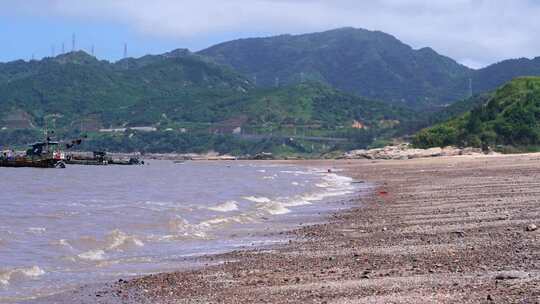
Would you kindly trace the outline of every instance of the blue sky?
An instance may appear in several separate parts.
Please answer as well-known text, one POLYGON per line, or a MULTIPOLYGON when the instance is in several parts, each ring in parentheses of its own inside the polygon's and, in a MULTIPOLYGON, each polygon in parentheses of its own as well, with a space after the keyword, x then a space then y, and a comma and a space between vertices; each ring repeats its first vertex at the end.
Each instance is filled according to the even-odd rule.
POLYGON ((52 45, 59 52, 63 41, 67 49, 71 49, 71 34, 76 33, 78 49, 89 50, 94 44, 96 54, 100 59, 116 60, 122 57, 124 42, 128 44, 128 55, 138 57, 147 54, 161 53, 178 48, 201 49, 214 44, 232 39, 288 33, 297 34, 350 26, 387 32, 415 48, 429 46, 437 51, 471 67, 479 67, 510 58, 540 56, 540 1, 532 0, 337 0, 119 0, 0 0, 0 62, 37 57, 50 56, 52 45))
POLYGON ((206 37, 199 39, 186 39, 166 37, 158 37, 151 35, 143 34, 124 24, 120 24, 109 21, 102 21, 98 20, 92 21, 87 20, 79 21, 72 18, 62 18, 23 16, 2 16, 0 20, 0 47, 0 62, 22 59, 27 60, 35 56, 36 59, 52 55, 53 49, 57 56, 61 51, 63 43, 65 51, 70 51, 72 47, 72 37, 75 33, 76 41, 76 48, 84 50, 89 53, 93 45, 95 54, 99 58, 110 60, 119 60, 123 55, 124 43, 128 43, 128 56, 139 57, 149 53, 156 54, 166 52, 181 47, 188 47, 196 49, 206 46, 209 41, 221 39, 218 37, 206 37))

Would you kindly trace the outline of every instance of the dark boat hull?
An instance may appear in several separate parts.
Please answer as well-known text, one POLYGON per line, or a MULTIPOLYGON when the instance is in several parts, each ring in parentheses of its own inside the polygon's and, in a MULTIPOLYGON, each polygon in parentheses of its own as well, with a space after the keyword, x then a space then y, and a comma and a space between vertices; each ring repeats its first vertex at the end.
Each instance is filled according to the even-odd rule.
POLYGON ((86 165, 99 166, 103 166, 108 165, 108 162, 104 161, 94 160, 80 160, 73 159, 69 160, 66 160, 66 164, 73 165, 86 165))
POLYGON ((51 159, 42 159, 38 160, 28 159, 15 159, 11 160, 0 160, 0 167, 23 168, 21 167, 42 168, 52 168, 63 167, 61 162, 57 160, 51 159))

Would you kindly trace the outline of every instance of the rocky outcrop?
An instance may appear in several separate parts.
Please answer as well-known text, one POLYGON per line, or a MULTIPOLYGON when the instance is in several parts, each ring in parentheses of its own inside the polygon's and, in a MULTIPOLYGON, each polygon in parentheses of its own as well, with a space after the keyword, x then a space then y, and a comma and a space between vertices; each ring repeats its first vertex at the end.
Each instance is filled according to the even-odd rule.
POLYGON ((388 146, 383 148, 366 150, 355 150, 347 152, 340 158, 347 159, 374 159, 399 160, 421 158, 466 155, 482 155, 484 154, 480 148, 461 148, 453 147, 422 149, 417 149, 413 148, 408 144, 400 144, 402 145, 388 146))

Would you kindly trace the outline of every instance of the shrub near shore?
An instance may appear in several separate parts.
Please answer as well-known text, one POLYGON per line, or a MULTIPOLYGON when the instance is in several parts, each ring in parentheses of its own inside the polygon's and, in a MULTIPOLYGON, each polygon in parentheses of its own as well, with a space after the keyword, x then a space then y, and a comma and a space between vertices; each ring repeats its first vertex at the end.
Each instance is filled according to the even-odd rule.
POLYGON ((412 143, 417 147, 423 148, 449 146, 447 145, 482 147, 497 147, 508 150, 507 146, 513 147, 512 150, 519 151, 526 151, 540 144, 540 77, 522 77, 512 81, 498 89, 486 103, 459 117, 450 120, 444 123, 423 130, 416 134, 412 143))

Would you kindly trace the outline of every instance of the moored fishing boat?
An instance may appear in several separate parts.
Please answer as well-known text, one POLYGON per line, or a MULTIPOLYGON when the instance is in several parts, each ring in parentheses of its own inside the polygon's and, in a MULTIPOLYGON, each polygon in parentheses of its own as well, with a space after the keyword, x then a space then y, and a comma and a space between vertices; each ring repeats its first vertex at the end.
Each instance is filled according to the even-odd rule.
POLYGON ((6 167, 19 168, 23 167, 44 168, 65 168, 65 161, 64 163, 65 155, 59 148, 59 143, 48 140, 32 144, 24 155, 15 155, 14 151, 3 152, 0 156, 0 167, 6 167))
POLYGON ((90 155, 83 153, 74 153, 67 156, 66 161, 67 164, 80 165, 141 165, 145 165, 144 161, 141 160, 135 157, 127 158, 115 158, 108 156, 106 152, 102 151, 94 151, 92 155, 90 155))

